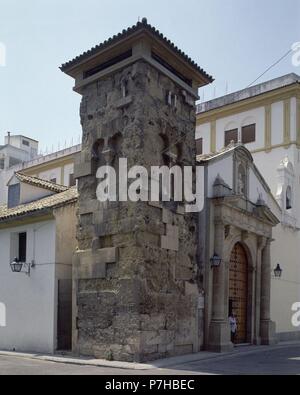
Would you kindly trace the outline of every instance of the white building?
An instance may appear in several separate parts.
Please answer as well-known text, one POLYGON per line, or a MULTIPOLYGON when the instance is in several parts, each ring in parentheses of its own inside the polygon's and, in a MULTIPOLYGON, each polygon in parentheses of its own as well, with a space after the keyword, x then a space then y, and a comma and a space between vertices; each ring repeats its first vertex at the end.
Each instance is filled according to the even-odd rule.
MULTIPOLYGON (((300 337, 300 331, 292 325, 292 305, 300 300, 300 263, 299 259, 300 251, 300 179, 300 77, 295 74, 291 74, 199 105, 198 110, 196 135, 198 154, 216 153, 232 142, 244 144, 253 155, 254 162, 269 186, 281 209, 281 223, 274 229, 273 234, 275 240, 272 244, 271 254, 273 268, 279 264, 283 270, 282 279, 272 279, 271 318, 277 323, 277 331, 282 339, 292 339, 300 337)), ((225 167, 220 174, 226 173, 225 167)))
POLYGON ((0 304, 5 313, 0 322, 0 349, 5 350, 27 351, 52 353, 59 349, 71 349, 72 333, 72 259, 76 246, 76 212, 77 192, 76 188, 68 188, 20 173, 16 173, 9 182, 8 202, 0 207, 0 304), (12 272, 11 262, 23 262, 21 273, 12 272))
POLYGON ((21 135, 11 135, 9 131, 8 134, 5 138, 4 145, 0 146, 0 171, 5 170, 15 165, 35 159, 38 155, 38 141, 32 139, 21 135))
POLYGON ((81 151, 81 145, 79 144, 74 146, 46 155, 36 157, 30 160, 25 158, 22 162, 15 163, 10 166, 6 166, 4 170, 0 171, 0 204, 4 204, 7 199, 7 184, 8 182, 15 172, 20 172, 65 186, 72 186, 76 184, 76 180, 74 178, 74 167, 75 155, 81 151))

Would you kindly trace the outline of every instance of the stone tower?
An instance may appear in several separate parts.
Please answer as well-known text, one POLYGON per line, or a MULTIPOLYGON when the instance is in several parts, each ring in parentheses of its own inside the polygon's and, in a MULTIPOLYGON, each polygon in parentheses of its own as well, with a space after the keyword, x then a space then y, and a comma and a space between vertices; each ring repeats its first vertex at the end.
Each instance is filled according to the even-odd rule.
POLYGON ((197 260, 197 214, 185 214, 185 205, 172 202, 158 203, 118 201, 102 203, 97 200, 96 191, 99 181, 95 175, 100 165, 112 165, 118 172, 120 158, 128 158, 128 168, 137 165, 147 167, 164 165, 195 166, 195 101, 198 97, 198 88, 207 84, 213 80, 189 58, 143 19, 143 21, 62 66, 61 70, 75 79, 75 91, 82 95, 80 114, 83 131, 82 151, 75 166, 75 175, 78 180, 79 202, 78 249, 74 263, 74 350, 83 355, 127 361, 143 361, 200 351, 201 324, 198 313, 199 283, 197 260))

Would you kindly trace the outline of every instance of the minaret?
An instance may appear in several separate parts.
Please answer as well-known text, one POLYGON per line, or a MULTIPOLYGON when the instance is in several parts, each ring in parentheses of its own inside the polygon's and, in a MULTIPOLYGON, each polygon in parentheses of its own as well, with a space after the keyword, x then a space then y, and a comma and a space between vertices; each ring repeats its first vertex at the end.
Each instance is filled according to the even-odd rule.
POLYGON ((145 17, 142 21, 62 66, 61 70, 75 79, 74 90, 82 95, 80 114, 83 131, 82 150, 75 166, 75 175, 78 180, 79 204, 78 249, 74 263, 74 350, 81 354, 110 359, 139 362, 199 351, 201 324, 198 312, 199 282, 197 259, 197 214, 186 214, 183 204, 172 202, 141 202, 120 201, 103 203, 98 200, 96 192, 99 181, 95 175, 100 165, 111 165, 119 172, 119 158, 127 158, 129 168, 135 165, 143 166, 150 171, 151 166, 195 166, 196 155, 195 138, 195 102, 198 98, 198 88, 212 82, 212 78, 199 67, 194 62, 147 22, 145 17))

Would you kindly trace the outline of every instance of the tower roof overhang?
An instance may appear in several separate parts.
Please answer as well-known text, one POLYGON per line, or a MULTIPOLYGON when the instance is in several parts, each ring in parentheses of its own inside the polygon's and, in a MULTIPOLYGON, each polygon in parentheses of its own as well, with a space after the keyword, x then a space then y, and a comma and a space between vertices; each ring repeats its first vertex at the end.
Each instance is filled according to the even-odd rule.
POLYGON ((114 72, 119 68, 122 68, 142 58, 173 77, 173 79, 178 80, 194 93, 201 87, 213 82, 213 78, 208 74, 183 52, 162 34, 148 23, 145 18, 140 22, 117 35, 100 44, 88 51, 61 66, 61 70, 75 79, 75 86, 74 90, 80 93, 82 87, 92 82, 96 79, 100 79, 114 72))

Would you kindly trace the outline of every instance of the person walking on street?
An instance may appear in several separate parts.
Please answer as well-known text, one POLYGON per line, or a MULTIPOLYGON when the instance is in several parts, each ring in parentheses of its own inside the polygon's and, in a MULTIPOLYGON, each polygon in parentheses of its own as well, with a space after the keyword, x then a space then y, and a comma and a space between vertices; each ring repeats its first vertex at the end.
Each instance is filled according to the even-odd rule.
POLYGON ((234 345, 235 343, 237 332, 238 327, 237 324, 237 320, 235 316, 234 312, 232 312, 229 317, 230 328, 231 334, 231 341, 234 345))

